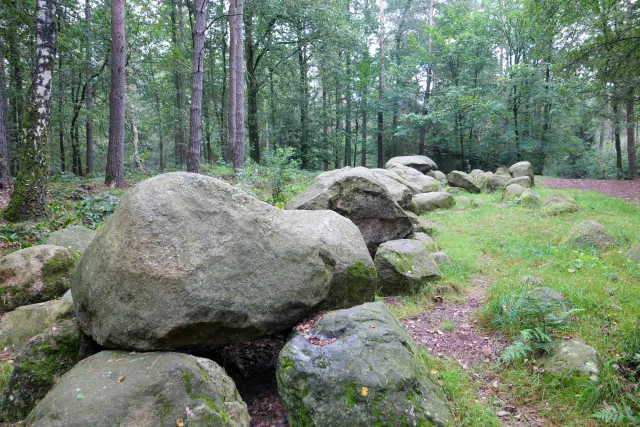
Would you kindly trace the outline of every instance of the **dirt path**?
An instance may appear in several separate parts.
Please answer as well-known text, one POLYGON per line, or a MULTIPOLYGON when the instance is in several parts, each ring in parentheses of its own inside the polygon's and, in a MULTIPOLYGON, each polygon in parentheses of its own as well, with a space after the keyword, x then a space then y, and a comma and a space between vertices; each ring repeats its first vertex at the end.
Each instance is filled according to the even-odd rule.
POLYGON ((640 202, 640 181, 597 180, 585 179, 535 178, 543 183, 546 188, 563 189, 569 189, 590 190, 595 191, 618 198, 631 201, 640 202))

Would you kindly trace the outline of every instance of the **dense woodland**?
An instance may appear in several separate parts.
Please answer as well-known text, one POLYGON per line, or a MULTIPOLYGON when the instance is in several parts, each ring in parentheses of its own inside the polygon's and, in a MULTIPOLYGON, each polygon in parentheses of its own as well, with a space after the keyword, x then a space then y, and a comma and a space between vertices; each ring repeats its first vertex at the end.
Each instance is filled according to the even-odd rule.
POLYGON ((5 188, 16 178, 16 192, 21 199, 41 199, 49 173, 104 174, 107 185, 123 186, 123 175, 136 170, 180 170, 199 171, 227 165, 240 170, 246 162, 260 163, 287 146, 302 169, 319 170, 353 165, 380 166, 393 155, 427 154, 445 171, 495 167, 529 159, 538 173, 570 177, 637 178, 636 137, 638 132, 636 109, 640 68, 640 6, 632 0, 541 1, 535 0, 325 0, 221 0, 111 0, 5 0, 0 11, 0 180, 5 188))

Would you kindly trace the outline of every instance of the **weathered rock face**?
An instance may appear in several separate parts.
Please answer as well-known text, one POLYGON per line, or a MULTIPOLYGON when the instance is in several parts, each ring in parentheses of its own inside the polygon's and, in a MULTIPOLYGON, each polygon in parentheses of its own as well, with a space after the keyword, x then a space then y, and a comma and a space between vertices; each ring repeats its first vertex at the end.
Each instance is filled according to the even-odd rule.
POLYGON ((471 171, 469 175, 470 175, 475 178, 476 178, 483 174, 484 172, 483 170, 479 169, 475 169, 471 171))
POLYGON ((615 245, 616 243, 615 238, 608 232, 604 226, 594 221, 584 221, 575 226, 569 234, 563 241, 565 245, 573 247, 591 247, 602 250, 606 249, 615 245))
POLYGON ((422 243, 425 248, 428 252, 438 252, 438 246, 434 239, 425 233, 421 232, 416 232, 411 236, 410 240, 415 240, 422 243))
POLYGON ((77 260, 66 248, 50 245, 41 245, 23 249, 0 258, 0 312, 10 311, 21 306, 51 300, 61 296, 69 289, 69 276, 77 260))
POLYGON ((371 169, 371 171, 375 173, 380 181, 385 187, 391 198, 395 202, 404 209, 406 209, 410 206, 413 194, 417 194, 420 193, 419 189, 401 177, 396 173, 392 171, 384 169, 371 169))
POLYGON ((329 313, 322 317, 309 332, 294 335, 281 351, 277 372, 278 386, 291 426, 324 426, 328 427, 351 426, 444 426, 454 422, 441 391, 431 381, 422 361, 418 349, 404 328, 383 303, 371 303, 349 309, 329 313))
POLYGON ((500 167, 496 170, 495 175, 503 176, 509 178, 507 179, 511 179, 511 175, 509 171, 509 169, 510 168, 502 166, 504 167, 500 167))
POLYGON ((444 252, 435 252, 431 254, 435 261, 439 268, 440 267, 445 266, 452 263, 452 261, 450 257, 444 252))
POLYGON ((219 365, 209 360, 178 353, 135 353, 112 351, 103 351, 82 361, 58 381, 56 385, 34 409, 26 420, 26 425, 35 426, 85 427, 90 426, 152 426, 173 427, 177 425, 194 426, 210 426, 249 427, 250 418, 246 406, 239 395, 233 382, 219 365))
POLYGON ((547 197, 542 204, 541 213, 548 216, 553 216, 562 214, 567 213, 574 213, 579 211, 579 205, 570 197, 562 193, 556 193, 547 197))
POLYGON ((413 226, 413 233, 424 233, 432 237, 435 234, 437 226, 433 221, 428 220, 424 218, 420 218, 415 214, 411 212, 407 212, 407 213, 411 219, 413 226))
POLYGON ((494 174, 490 172, 486 172, 477 177, 478 185, 483 192, 492 193, 496 192, 501 191, 506 187, 509 180, 508 176, 494 174))
POLYGON ((71 226, 61 230, 57 231, 53 233, 46 239, 45 243, 51 245, 60 246, 68 249, 72 251, 78 251, 84 254, 84 252, 95 237, 97 233, 93 230, 82 226, 71 226))
MULTIPOLYGON (((384 169, 382 170, 395 173, 408 183, 411 188, 416 190, 413 194, 423 193, 435 191, 438 191, 440 187, 440 182, 431 176, 425 175, 415 169, 397 164, 390 164, 388 169, 384 169)), ((380 169, 373 169, 375 171, 379 173, 380 169)))
POLYGON ((70 316, 73 309, 73 301, 71 297, 71 292, 67 291, 61 299, 35 304, 20 307, 13 311, 5 314, 0 320, 0 349, 4 349, 9 352, 18 352, 22 350, 26 344, 28 340, 44 332, 55 323, 70 316))
POLYGON ((0 413, 5 420, 12 421, 19 421, 24 419, 38 402, 47 394, 57 380, 80 361, 80 333, 74 321, 68 320, 53 325, 46 331, 31 339, 14 363, 14 369, 8 387, 4 392, 0 407, 0 413))
POLYGON ((283 211, 266 204, 221 181, 198 174, 170 173, 144 181, 129 191, 114 214, 105 222, 97 237, 85 253, 72 277, 72 289, 77 318, 81 329, 104 347, 146 351, 246 341, 287 329, 316 310, 347 307, 372 300, 375 287, 375 268, 359 231, 352 222, 331 211, 283 211))
POLYGON ((539 195, 529 188, 527 188, 520 197, 520 205, 525 207, 534 208, 541 206, 542 201, 539 195))
POLYGON ((436 192, 430 193, 420 194, 413 196, 413 201, 411 207, 412 212, 419 215, 438 209, 449 209, 455 206, 456 202, 452 195, 446 192, 436 192))
POLYGON ((502 201, 508 201, 513 200, 521 196, 526 190, 526 188, 520 185, 516 184, 511 184, 505 188, 502 194, 502 201))
POLYGON ((332 210, 349 219, 359 228, 370 252, 375 254, 375 250, 382 242, 406 237, 411 231, 411 221, 401 207, 393 199, 377 174, 366 168, 359 167, 350 169, 334 171, 320 175, 316 180, 307 190, 290 201, 286 206, 286 210, 332 210))
POLYGON ((631 246, 631 248, 627 251, 626 256, 627 259, 640 263, 640 240, 638 240, 635 244, 631 246))
POLYGON ((538 359, 538 365, 548 372, 559 374, 568 374, 577 373, 587 375, 592 379, 596 380, 599 373, 598 356, 596 350, 579 339, 565 340, 557 341, 551 351, 546 355, 538 359))
POLYGON ((378 274, 379 281, 378 294, 386 296, 392 296, 414 292, 434 280, 441 278, 442 274, 433 258, 422 242, 406 239, 386 242, 379 247, 375 257, 375 264, 378 274))
POLYGON ((446 175, 442 172, 437 170, 434 170, 427 172, 427 175, 437 180, 442 183, 446 183, 447 179, 446 175))
POLYGON ((477 183, 475 179, 471 176, 463 172, 457 171, 453 171, 447 175, 448 184, 452 187, 457 187, 462 188, 472 193, 480 193, 480 188, 477 183))
POLYGON ((531 179, 527 176, 522 176, 514 178, 510 179, 507 183, 507 186, 513 184, 517 184, 522 186, 526 188, 530 188, 532 186, 531 181, 531 179))
POLYGON ((533 168, 530 162, 524 161, 525 162, 520 162, 513 165, 508 170, 512 177, 515 178, 525 176, 530 178, 532 187, 535 183, 534 174, 533 168))
POLYGON ((417 155, 413 156, 405 156, 395 157, 390 159, 385 166, 388 170, 393 163, 398 164, 415 169, 423 173, 426 173, 432 170, 438 170, 436 163, 428 157, 424 156, 417 155))

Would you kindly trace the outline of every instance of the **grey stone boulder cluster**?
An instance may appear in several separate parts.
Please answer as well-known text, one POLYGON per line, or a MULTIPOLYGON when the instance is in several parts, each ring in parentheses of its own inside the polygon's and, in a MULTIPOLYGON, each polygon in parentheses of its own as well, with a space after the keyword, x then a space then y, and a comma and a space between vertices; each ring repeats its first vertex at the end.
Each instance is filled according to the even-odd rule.
MULTIPOLYGON (((75 238, 84 231, 70 230, 58 251, 76 262, 76 253, 84 252, 70 277, 71 291, 59 300, 19 308, 0 319, 0 340, 19 352, 9 386, 0 400, 1 419, 36 426, 130 425, 249 426, 250 416, 233 380, 213 361, 185 354, 293 331, 280 356, 277 369, 278 387, 291 425, 376 425, 448 425, 453 419, 443 394, 431 380, 419 350, 401 324, 382 303, 372 304, 376 288, 407 294, 441 276, 437 262, 451 262, 433 240, 434 224, 403 209, 434 180, 415 168, 396 163, 419 173, 426 179, 396 166, 379 172, 351 168, 326 174, 283 210, 272 207, 217 179, 195 174, 171 173, 154 177, 133 187, 86 247, 75 238), (303 333, 294 326, 320 312, 328 312, 303 333), (31 319, 30 331, 20 331, 24 319, 31 319), (360 357, 353 357, 353 350, 362 349, 360 357)), ((410 163, 428 171, 434 170, 429 162, 410 163)), ((69 269, 62 289, 69 289, 69 269)))
POLYGON ((592 248, 600 250, 606 250, 616 245, 616 241, 613 235, 602 225, 595 221, 588 220, 577 224, 562 241, 563 244, 570 247, 579 248, 592 248))

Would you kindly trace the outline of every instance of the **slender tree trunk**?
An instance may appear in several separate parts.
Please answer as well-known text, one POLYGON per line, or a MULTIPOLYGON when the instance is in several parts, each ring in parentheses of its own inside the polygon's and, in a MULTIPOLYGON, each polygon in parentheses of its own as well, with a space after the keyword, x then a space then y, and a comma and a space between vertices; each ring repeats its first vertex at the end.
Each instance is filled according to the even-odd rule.
POLYGON ((304 24, 300 19, 296 25, 297 37, 299 76, 300 110, 300 120, 301 130, 300 145, 301 165, 302 169, 307 169, 309 165, 308 163, 309 139, 309 98, 307 52, 307 46, 304 40, 304 24))
POLYGON ((204 67, 204 57, 205 53, 204 49, 206 22, 206 0, 194 0, 195 10, 195 26, 194 49, 192 95, 190 117, 190 138, 188 164, 187 167, 189 172, 200 173, 200 153, 202 137, 202 113, 203 91, 204 67))
POLYGON ((629 178, 634 181, 638 180, 638 167, 635 134, 635 103, 633 86, 631 87, 627 96, 626 105, 627 146, 629 170, 629 178))
POLYGON ((250 154, 251 159, 259 164, 261 158, 260 135, 258 119, 258 94, 259 90, 257 76, 257 66, 254 47, 253 12, 253 8, 248 8, 244 17, 246 43, 245 41, 246 61, 247 83, 247 90, 248 94, 247 99, 247 123, 249 136, 250 154))
POLYGON ((36 51, 32 81, 28 94, 28 100, 25 113, 25 132, 20 167, 17 179, 17 184, 8 206, 3 213, 4 217, 10 221, 14 221, 39 218, 46 214, 46 192, 47 178, 49 171, 49 137, 50 133, 52 77, 55 63, 56 35, 55 19, 56 15, 56 0, 36 0, 36 51))
POLYGON ((351 115, 351 99, 352 95, 351 90, 351 55, 348 50, 346 53, 346 78, 347 80, 346 97, 345 131, 345 166, 352 166, 352 152, 351 115))
MULTIPOLYGON (((222 62, 221 106, 220 113, 220 135, 221 151, 226 162, 228 163, 232 163, 232 147, 229 139, 230 133, 228 127, 228 123, 227 90, 228 83, 227 74, 227 56, 228 50, 227 39, 227 35, 229 31, 230 23, 230 20, 222 20, 223 30, 221 58, 222 62)), ((222 8, 224 8, 225 0, 221 0, 222 8)))
MULTIPOLYGON (((60 156, 61 170, 63 173, 66 172, 66 160, 64 140, 64 128, 63 107, 63 103, 64 103, 62 95, 64 91, 63 90, 63 85, 62 78, 58 78, 58 124, 59 144, 60 156)), ((62 65, 62 55, 59 55, 58 60, 58 71, 61 75, 62 65)))
MULTIPOLYGON (((422 113, 425 117, 428 113, 428 104, 431 96, 432 74, 432 69, 430 64, 428 64, 426 69, 427 75, 425 90, 422 113)), ((425 155, 425 140, 427 127, 425 123, 420 127, 419 136, 419 140, 418 155, 425 155)), ((429 17, 429 23, 430 27, 433 27, 434 21, 434 0, 430 0, 429 17)), ((432 55, 432 36, 430 36, 428 43, 428 53, 432 55)))
POLYGON ((599 152, 598 150, 599 156, 598 156, 600 175, 601 173, 602 178, 605 178, 605 171, 603 162, 604 160, 604 150, 605 132, 605 128, 606 122, 604 118, 601 121, 601 126, 599 138, 599 152))
MULTIPOLYGON (((176 61, 174 65, 175 107, 175 161, 176 165, 183 165, 186 159, 186 131, 184 126, 183 113, 186 102, 185 97, 185 84, 180 61, 176 61)), ((184 43, 183 12, 183 0, 171 0, 172 9, 171 12, 172 34, 172 41, 174 48, 182 54, 184 43)))
POLYGON ((360 164, 362 167, 366 167, 367 161, 367 105, 366 98, 363 97, 362 118, 362 140, 361 159, 360 164))
POLYGON ((135 119, 136 109, 135 105, 136 91, 131 74, 129 77, 129 97, 128 108, 126 113, 131 131, 133 141, 134 163, 139 172, 145 172, 142 160, 139 153, 139 134, 135 119))
MULTIPOLYGON (((9 134, 12 138, 13 146, 17 151, 21 150, 23 135, 24 110, 23 89, 23 69, 18 42, 16 37, 17 29, 14 20, 10 20, 7 37, 9 46, 9 57, 8 55, 10 80, 9 81, 12 89, 9 101, 9 113, 10 129, 9 134)), ((15 156, 11 159, 14 175, 17 173, 20 160, 19 156, 15 156)))
POLYGON ((163 122, 161 112, 161 107, 160 100, 154 71, 153 66, 150 68, 151 72, 151 79, 153 83, 154 91, 155 109, 157 121, 159 140, 159 169, 162 173, 164 169, 164 147, 163 128, 162 124, 163 122))
POLYGON ((93 141, 93 95, 92 72, 92 64, 91 25, 92 21, 91 12, 91 5, 90 0, 85 0, 85 21, 87 28, 86 40, 87 46, 85 74, 87 80, 86 95, 86 109, 87 111, 85 129, 86 139, 86 175, 92 175, 94 170, 93 161, 94 154, 93 141))
POLYGON ((112 44, 111 49, 111 78, 110 101, 110 118, 108 152, 105 180, 107 186, 123 187, 124 159, 125 119, 126 97, 126 85, 125 68, 126 64, 125 19, 125 13, 124 0, 112 0, 111 7, 112 44))
POLYGON ((4 59, 1 48, 0 51, 0 189, 4 190, 13 188, 11 177, 8 146, 9 140, 9 130, 7 116, 8 108, 7 99, 5 91, 5 76, 4 59))
POLYGON ((339 93, 339 89, 336 84, 335 99, 335 112, 336 122, 335 127, 337 144, 334 148, 334 158, 335 156, 334 167, 336 169, 340 169, 341 165, 340 158, 341 132, 342 134, 340 114, 341 101, 339 93))
POLYGON ((232 145, 233 156, 232 157, 234 170, 238 171, 243 168, 244 160, 244 139, 245 135, 244 120, 244 54, 243 31, 243 20, 244 0, 231 0, 229 15, 230 37, 230 63, 229 120, 230 142, 232 145))
POLYGON ((612 103, 613 104, 614 128, 614 133, 616 156, 616 160, 617 178, 622 180, 623 176, 622 153, 620 130, 620 117, 619 112, 618 101, 614 99, 612 103))
POLYGON ((70 131, 72 154, 72 170, 75 175, 78 176, 82 175, 82 171, 80 147, 78 127, 78 123, 77 123, 82 106, 81 103, 81 94, 80 96, 82 82, 81 81, 82 76, 78 74, 78 84, 72 88, 71 95, 71 104, 73 107, 73 113, 70 127, 70 131))
POLYGON ((384 122, 384 115, 382 105, 384 98, 384 0, 379 0, 379 23, 380 27, 379 32, 379 53, 380 57, 379 82, 379 90, 378 97, 379 101, 378 112, 378 117, 377 152, 377 162, 378 168, 382 168, 384 166, 383 157, 383 152, 384 148, 383 144, 384 122))
POLYGON ((330 145, 329 142, 329 128, 328 97, 327 82, 325 76, 322 79, 322 115, 323 135, 322 139, 324 156, 323 154, 323 170, 328 170, 328 166, 330 157, 329 150, 330 145))

